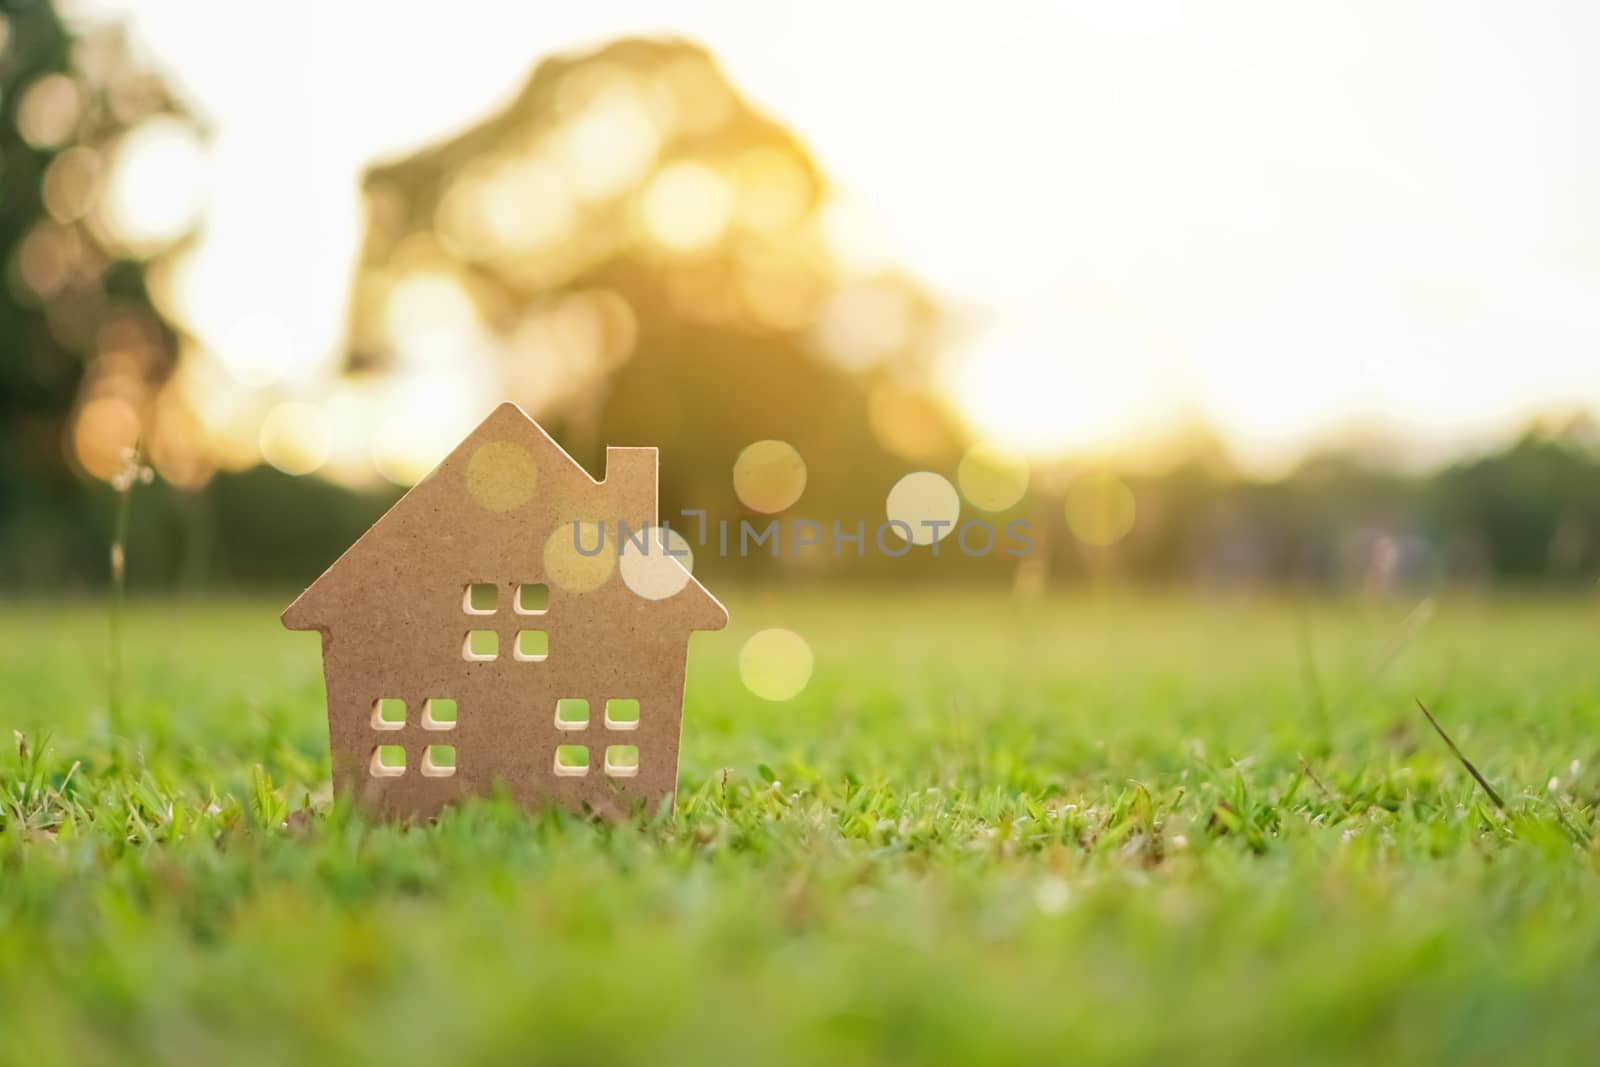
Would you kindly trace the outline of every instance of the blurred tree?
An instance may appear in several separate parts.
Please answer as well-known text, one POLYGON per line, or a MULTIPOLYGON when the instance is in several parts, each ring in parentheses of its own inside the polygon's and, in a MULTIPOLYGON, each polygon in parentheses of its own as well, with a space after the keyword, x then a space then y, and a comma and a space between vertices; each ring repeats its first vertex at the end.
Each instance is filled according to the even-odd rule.
MULTIPOLYGON (((594 471, 606 443, 663 445, 662 516, 671 520, 681 506, 766 521, 743 504, 787 497, 778 485, 735 496, 734 461, 753 441, 787 440, 806 461, 806 489, 784 517, 872 528, 884 518, 885 491, 907 470, 955 471, 964 435, 931 391, 929 370, 943 325, 931 299, 906 278, 861 271, 843 253, 829 187, 802 144, 742 100, 702 49, 677 41, 626 41, 542 64, 505 110, 447 142, 368 173, 369 227, 353 285, 347 379, 424 385, 400 432, 427 436, 452 380, 490 367, 489 392, 522 402, 594 471)), ((265 468, 217 475, 173 372, 179 339, 153 306, 145 279, 181 248, 182 232, 130 225, 123 213, 148 199, 118 194, 120 164, 152 133, 170 139, 185 122, 158 80, 134 63, 115 29, 77 35, 43 2, 0 18, 0 588, 98 579, 105 570, 105 481, 143 446, 165 478, 135 510, 133 575, 168 583, 196 556, 213 578, 288 584, 312 578, 394 499, 392 491, 363 496, 265 468)), ((1105 479, 1111 493, 1089 501, 1091 525, 1125 511, 1131 525, 1103 545, 1068 517, 1080 477, 1107 472, 1069 462, 1034 469, 1032 491, 994 520, 1027 519, 1054 576, 1254 584, 1291 580, 1380 591, 1450 576, 1584 583, 1600 572, 1600 434, 1591 418, 1537 426, 1507 449, 1422 477, 1346 452, 1314 457, 1280 481, 1254 481, 1234 471, 1217 439, 1197 430, 1167 473, 1105 479)), ((889 560, 870 549, 861 564, 890 579, 1010 577, 1015 561, 1000 555, 974 562, 952 551, 889 560)), ((786 476, 778 462, 760 464, 752 477, 786 476)), ((825 551, 783 565, 826 566, 825 551)))
POLYGON ((153 422, 157 391, 173 367, 174 338, 152 307, 144 285, 144 265, 117 239, 115 223, 101 211, 101 197, 126 134, 154 115, 176 111, 158 80, 132 62, 120 31, 110 27, 78 39, 48 3, 31 3, 0 15, 0 252, 5 288, 0 310, 0 585, 94 575, 104 569, 104 540, 84 477, 109 480, 123 468, 153 422))
POLYGON ((805 459, 808 478, 796 515, 882 522, 885 492, 907 469, 941 463, 952 467, 961 436, 949 414, 932 400, 927 372, 939 324, 931 300, 903 278, 844 271, 829 240, 828 189, 813 160, 794 137, 743 102, 704 51, 684 42, 627 40, 586 55, 547 60, 505 111, 443 144, 371 171, 365 183, 371 220, 354 290, 350 374, 407 373, 490 347, 500 356, 500 390, 539 417, 578 459, 597 471, 605 443, 662 445, 662 515, 670 520, 682 506, 738 518, 731 471, 742 448, 763 439, 787 440, 805 459))
POLYGON ((1537 425, 1505 451, 1450 467, 1435 479, 1428 494, 1437 529, 1470 539, 1487 555, 1483 563, 1492 574, 1523 581, 1595 575, 1600 569, 1600 462, 1593 419, 1583 416, 1555 426, 1537 425))

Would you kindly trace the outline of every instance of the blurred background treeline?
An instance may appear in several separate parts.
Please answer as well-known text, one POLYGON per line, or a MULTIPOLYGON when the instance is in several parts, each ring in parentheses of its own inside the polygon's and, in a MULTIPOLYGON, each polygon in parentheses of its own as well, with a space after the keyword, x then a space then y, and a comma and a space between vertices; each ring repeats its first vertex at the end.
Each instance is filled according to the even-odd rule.
MULTIPOLYGON (((500 399, 517 400, 595 473, 607 444, 660 445, 663 519, 693 507, 716 519, 879 525, 890 489, 908 472, 933 471, 961 489, 964 518, 1031 522, 1037 551, 1025 560, 916 549, 904 558, 819 552, 696 560, 705 578, 992 582, 1034 588, 1104 579, 1237 587, 1301 581, 1368 590, 1442 582, 1592 585, 1600 571, 1600 424, 1587 414, 1553 414, 1508 443, 1429 465, 1369 439, 1317 450, 1269 477, 1235 462, 1224 435, 1191 418, 1137 449, 1013 454, 985 442, 938 380, 940 358, 965 332, 960 310, 909 273, 849 256, 828 177, 800 139, 744 98, 703 47, 676 39, 627 39, 540 61, 510 103, 449 138, 366 170, 360 254, 349 272, 346 337, 332 357, 306 356, 271 318, 245 317, 221 348, 186 329, 185 303, 214 282, 183 268, 205 221, 173 191, 209 134, 115 25, 70 26, 46 3, 10 6, 0 27, 0 167, 0 590, 102 588, 118 501, 130 492, 129 577, 136 588, 198 590, 302 583, 317 574, 500 399), (735 479, 740 454, 761 441, 782 441, 803 463, 803 492, 735 479)), ((795 480, 780 462, 766 476, 795 480)))

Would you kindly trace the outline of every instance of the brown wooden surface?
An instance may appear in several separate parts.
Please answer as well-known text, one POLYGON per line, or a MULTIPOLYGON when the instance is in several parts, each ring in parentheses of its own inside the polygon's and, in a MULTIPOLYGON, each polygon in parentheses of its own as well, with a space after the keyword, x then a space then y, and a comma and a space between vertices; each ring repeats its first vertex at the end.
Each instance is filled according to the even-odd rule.
POLYGON ((638 594, 622 578, 615 541, 618 520, 635 530, 657 521, 657 454, 655 448, 608 448, 606 478, 597 483, 519 408, 507 403, 496 409, 430 476, 413 488, 283 613, 287 628, 321 631, 335 788, 376 811, 399 817, 428 817, 457 797, 503 788, 528 807, 550 803, 616 815, 638 801, 653 808, 674 794, 689 634, 726 625, 726 610, 691 577, 676 594, 654 601, 638 594), (572 551, 572 521, 606 524, 604 555, 589 560, 572 551), (589 701, 589 723, 581 731, 557 728, 556 703, 564 697, 589 701), (639 723, 631 729, 607 729, 604 706, 609 699, 639 700, 639 723), (472 662, 463 653, 469 630, 493 630, 500 640, 496 659, 472 662), (515 611, 516 586, 539 583, 549 588, 548 610, 533 616, 515 611), (455 700, 458 722, 450 729, 426 729, 423 703, 430 698, 455 700), (583 776, 556 773, 556 746, 587 746, 590 766, 583 776), (374 727, 374 702, 384 697, 406 701, 406 722, 396 730, 374 727), (638 768, 631 776, 607 774, 605 750, 614 745, 638 746, 638 768), (373 754, 379 745, 402 745, 407 756, 404 774, 373 774, 373 754), (499 601, 493 614, 468 613, 465 589, 476 582, 496 585, 499 601), (549 652, 541 662, 516 659, 517 631, 545 631, 549 652), (424 754, 429 745, 453 746, 457 760, 453 775, 424 774, 424 754))

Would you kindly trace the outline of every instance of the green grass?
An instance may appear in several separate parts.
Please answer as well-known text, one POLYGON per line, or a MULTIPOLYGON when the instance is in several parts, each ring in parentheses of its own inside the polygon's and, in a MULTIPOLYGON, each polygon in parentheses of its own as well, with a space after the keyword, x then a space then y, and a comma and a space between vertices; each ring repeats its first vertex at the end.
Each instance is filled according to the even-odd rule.
POLYGON ((734 628, 694 643, 677 812, 614 827, 479 802, 420 829, 375 825, 331 803, 317 639, 277 629, 275 601, 135 603, 127 623, 123 743, 108 737, 103 606, 26 604, 0 608, 0 823, 0 1061, 95 1063, 463 1062, 857 1064, 903 1061, 993 1063, 1589 1063, 1600 1040, 1600 603, 1448 599, 1408 619, 1412 605, 1113 598, 1018 604, 995 596, 732 597, 734 628), (742 637, 772 624, 805 633, 817 654, 814 678, 796 700, 770 705, 746 694, 736 666, 742 637), (1498 811, 1414 708, 1420 696, 1506 802, 1498 811))

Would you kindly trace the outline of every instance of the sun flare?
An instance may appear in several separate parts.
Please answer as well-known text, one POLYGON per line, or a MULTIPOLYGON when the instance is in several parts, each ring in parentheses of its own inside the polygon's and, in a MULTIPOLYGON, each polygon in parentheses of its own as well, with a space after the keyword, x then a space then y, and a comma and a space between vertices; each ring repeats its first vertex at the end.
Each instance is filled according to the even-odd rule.
POLYGON ((1149 424, 1164 391, 1149 330, 1133 316, 1100 302, 1058 303, 1043 313, 1026 316, 979 335, 961 354, 945 390, 954 405, 984 440, 1007 450, 1038 458, 1123 443, 1149 424))

